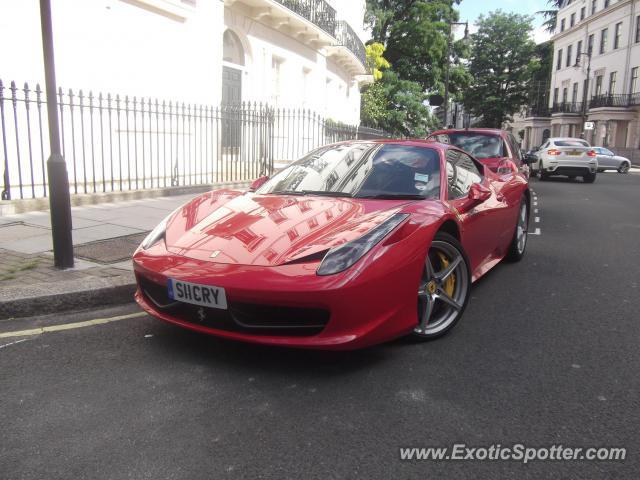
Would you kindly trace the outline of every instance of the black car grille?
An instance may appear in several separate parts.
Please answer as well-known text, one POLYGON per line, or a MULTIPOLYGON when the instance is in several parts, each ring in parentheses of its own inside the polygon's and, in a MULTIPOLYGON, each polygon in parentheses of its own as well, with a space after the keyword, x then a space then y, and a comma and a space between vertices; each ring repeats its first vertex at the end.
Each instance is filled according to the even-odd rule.
POLYGON ((230 302, 227 310, 197 306, 170 299, 167 294, 167 287, 156 283, 142 276, 137 275, 138 283, 143 294, 159 311, 165 312, 172 317, 190 323, 216 329, 253 335, 276 336, 311 336, 320 333, 329 321, 330 313, 324 309, 292 307, 230 302))

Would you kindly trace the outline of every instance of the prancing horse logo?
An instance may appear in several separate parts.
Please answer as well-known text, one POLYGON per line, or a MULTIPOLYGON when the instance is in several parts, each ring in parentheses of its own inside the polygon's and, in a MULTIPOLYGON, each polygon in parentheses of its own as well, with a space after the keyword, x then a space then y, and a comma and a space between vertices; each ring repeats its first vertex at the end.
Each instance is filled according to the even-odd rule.
POLYGON ((210 258, 216 258, 221 252, 220 250, 216 250, 214 251, 210 254, 210 258))
POLYGON ((198 317, 202 323, 206 318, 206 314, 204 310, 204 308, 200 307, 197 312, 198 317))

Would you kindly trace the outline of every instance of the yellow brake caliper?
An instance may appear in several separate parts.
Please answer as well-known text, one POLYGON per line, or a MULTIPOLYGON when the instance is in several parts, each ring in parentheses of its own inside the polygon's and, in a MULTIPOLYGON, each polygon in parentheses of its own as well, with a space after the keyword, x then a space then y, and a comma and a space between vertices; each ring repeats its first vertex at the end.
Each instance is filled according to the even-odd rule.
MULTIPOLYGON (((453 273, 444 281, 443 287, 445 291, 449 297, 453 297, 455 288, 455 284, 456 280, 455 273, 453 273)), ((436 252, 440 260, 443 269, 446 269, 450 263, 446 256, 441 252, 436 252)))

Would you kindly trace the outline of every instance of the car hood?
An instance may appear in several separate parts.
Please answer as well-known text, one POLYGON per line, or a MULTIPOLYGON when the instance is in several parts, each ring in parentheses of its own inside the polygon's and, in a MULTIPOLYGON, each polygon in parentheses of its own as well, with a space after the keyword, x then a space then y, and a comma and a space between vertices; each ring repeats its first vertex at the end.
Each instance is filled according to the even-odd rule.
POLYGON ((169 220, 165 237, 167 248, 172 253, 192 258, 220 263, 263 266, 275 266, 302 261, 320 259, 328 249, 358 238, 400 210, 407 200, 364 200, 315 196, 263 195, 226 190, 221 190, 204 194, 178 210, 169 220))

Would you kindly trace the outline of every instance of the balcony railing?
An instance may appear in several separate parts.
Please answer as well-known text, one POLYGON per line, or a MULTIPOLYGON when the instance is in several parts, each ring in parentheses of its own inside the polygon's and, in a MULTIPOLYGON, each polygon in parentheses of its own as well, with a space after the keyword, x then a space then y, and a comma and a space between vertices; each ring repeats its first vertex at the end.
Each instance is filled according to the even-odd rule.
POLYGON ((362 64, 366 66, 366 54, 364 45, 351 26, 346 21, 338 21, 336 32, 336 37, 338 41, 337 45, 346 47, 348 49, 357 57, 362 64))
POLYGON ((591 100, 589 106, 590 108, 613 107, 628 107, 640 105, 640 93, 635 93, 631 94, 619 94, 611 95, 607 94, 594 96, 591 100))
POLYGON ((534 105, 532 106, 528 106, 526 110, 526 117, 548 117, 550 114, 550 109, 545 105, 534 105))
POLYGON ((555 103, 551 109, 551 113, 562 113, 577 114, 581 114, 583 106, 582 102, 563 102, 561 103, 555 103))
POLYGON ((336 37, 337 22, 335 9, 328 4, 325 0, 275 0, 279 3, 317 26, 332 36, 336 37))

